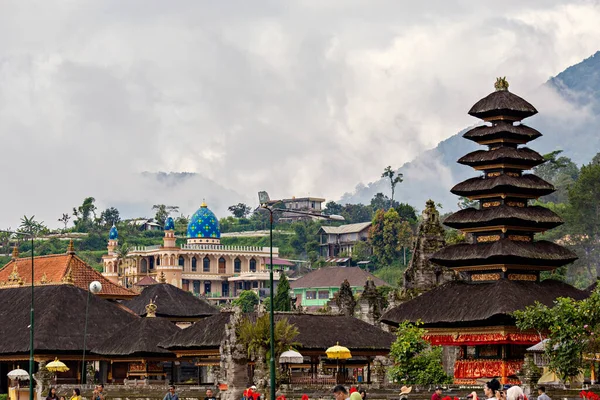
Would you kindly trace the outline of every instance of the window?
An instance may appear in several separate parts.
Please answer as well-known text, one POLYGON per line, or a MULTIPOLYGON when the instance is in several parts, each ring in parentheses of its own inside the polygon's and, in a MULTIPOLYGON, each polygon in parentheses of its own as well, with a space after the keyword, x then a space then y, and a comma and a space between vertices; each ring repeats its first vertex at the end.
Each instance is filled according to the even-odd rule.
POLYGON ((205 256, 203 260, 203 272, 210 272, 210 258, 209 260, 208 256, 205 256))
POLYGON ((221 274, 225 274, 226 272, 226 262, 224 258, 222 257, 220 257, 218 261, 218 273, 221 274))
POLYGON ((234 261, 234 273, 240 273, 241 271, 241 262, 239 258, 236 258, 234 261))
POLYGON ((160 266, 161 264, 161 256, 157 256, 159 257, 156 257, 156 266, 160 266))
POLYGON ((329 299, 329 291, 318 291, 318 299, 329 299))
POLYGON ((195 257, 192 257, 191 264, 191 270, 192 272, 196 272, 197 270, 197 261, 195 257))
POLYGON ((256 261, 255 259, 251 259, 249 264, 249 268, 251 272, 256 272, 256 261))
POLYGON ((312 300, 316 299, 316 296, 317 292, 315 291, 306 291, 305 295, 305 299, 308 300, 312 300))
POLYGON ((185 262, 184 258, 183 256, 179 256, 178 263, 179 266, 183 267, 185 262))
POLYGON ((258 288, 258 283, 257 281, 253 281, 252 284, 252 288, 258 288))

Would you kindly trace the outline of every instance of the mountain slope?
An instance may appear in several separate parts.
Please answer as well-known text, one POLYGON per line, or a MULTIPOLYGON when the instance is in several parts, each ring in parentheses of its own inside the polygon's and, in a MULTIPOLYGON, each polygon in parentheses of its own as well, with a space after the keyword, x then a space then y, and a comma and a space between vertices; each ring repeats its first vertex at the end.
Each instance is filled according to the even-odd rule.
MULTIPOLYGON (((530 101, 538 109, 539 114, 526 120, 526 124, 539 130, 544 136, 531 143, 531 148, 543 154, 559 149, 563 149, 563 154, 578 164, 588 163, 600 149, 600 136, 597 128, 600 124, 600 51, 589 58, 567 69, 549 80, 534 93, 520 95, 530 101)), ((483 148, 470 141, 463 139, 462 135, 468 128, 439 143, 437 147, 421 154, 412 161, 403 165, 398 171, 404 175, 404 182, 397 186, 395 200, 406 202, 418 208, 423 207, 426 200, 430 198, 442 204, 446 212, 457 208, 458 198, 449 192, 450 188, 459 182, 479 174, 471 168, 457 164, 458 158, 474 150, 483 148)), ((390 188, 386 180, 380 179, 367 185, 359 184, 353 193, 345 193, 341 199, 341 203, 359 203, 368 204, 373 196, 379 191, 389 195, 390 188)))

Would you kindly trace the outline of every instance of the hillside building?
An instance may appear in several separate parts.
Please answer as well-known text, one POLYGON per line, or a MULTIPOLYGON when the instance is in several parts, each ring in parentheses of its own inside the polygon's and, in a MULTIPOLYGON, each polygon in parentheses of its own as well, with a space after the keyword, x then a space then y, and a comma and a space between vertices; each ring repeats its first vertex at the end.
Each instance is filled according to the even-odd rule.
POLYGON ((351 258, 355 244, 361 241, 367 241, 372 222, 364 222, 337 226, 322 226, 318 232, 319 238, 319 252, 321 257, 326 258, 338 257, 342 252, 351 258))
MULTIPOLYGON (((292 197, 291 199, 271 200, 267 202, 267 206, 283 205, 286 210, 306 212, 316 214, 321 214, 323 209, 322 203, 326 202, 324 198, 312 197, 304 197, 300 198, 292 197)), ((316 217, 305 215, 281 212, 279 219, 281 221, 289 221, 291 222, 300 220, 315 219, 316 217)))

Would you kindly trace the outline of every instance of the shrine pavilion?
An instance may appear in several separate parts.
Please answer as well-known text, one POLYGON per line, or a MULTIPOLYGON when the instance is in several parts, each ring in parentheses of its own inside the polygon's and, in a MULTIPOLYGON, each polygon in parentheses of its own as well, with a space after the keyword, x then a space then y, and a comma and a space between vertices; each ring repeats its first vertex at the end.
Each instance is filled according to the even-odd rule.
POLYGON ((530 202, 554 191, 554 186, 535 175, 523 172, 543 163, 544 159, 538 152, 521 146, 541 136, 540 132, 521 123, 523 119, 536 114, 537 110, 527 101, 508 91, 508 84, 505 79, 497 79, 496 91, 477 102, 468 113, 487 122, 467 132, 462 136, 488 148, 470 153, 459 159, 459 163, 473 168, 483 175, 458 183, 450 192, 478 202, 477 206, 461 210, 446 218, 444 225, 463 231, 467 237, 467 242, 448 246, 434 253, 430 259, 434 263, 458 272, 464 279, 449 282, 386 312, 380 320, 394 327, 406 320, 415 322, 421 320, 428 332, 427 338, 432 344, 453 347, 457 356, 454 366, 454 382, 458 384, 475 384, 478 379, 501 378, 503 383, 518 383, 517 372, 522 365, 526 348, 539 342, 540 338, 535 332, 522 332, 517 329, 511 313, 538 302, 550 306, 557 297, 585 298, 588 294, 565 283, 549 279, 541 281, 540 276, 541 271, 550 271, 577 260, 574 253, 552 242, 535 239, 535 235, 563 224, 560 217, 547 208, 530 204, 530 202))

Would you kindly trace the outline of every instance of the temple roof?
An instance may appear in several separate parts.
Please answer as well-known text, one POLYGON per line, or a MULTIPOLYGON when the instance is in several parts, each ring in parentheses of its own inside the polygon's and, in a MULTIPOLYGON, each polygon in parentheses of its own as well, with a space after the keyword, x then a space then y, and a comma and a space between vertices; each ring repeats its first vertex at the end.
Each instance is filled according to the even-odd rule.
POLYGON ((145 287, 137 297, 122 304, 140 316, 146 316, 146 306, 151 300, 157 305, 157 317, 163 317, 171 319, 195 319, 204 317, 218 313, 218 309, 204 300, 199 298, 188 292, 166 283, 159 283, 145 287))
POLYGON ((389 286, 385 281, 358 267, 324 267, 315 270, 305 275, 290 283, 291 289, 310 288, 317 288, 340 287, 344 280, 348 280, 351 287, 363 287, 367 280, 371 279, 378 286, 389 286))
POLYGON ((159 283, 154 279, 154 278, 148 275, 147 275, 134 284, 134 286, 142 287, 154 285, 159 283))
POLYGON ((444 221, 444 225, 457 229, 464 229, 491 226, 512 226, 528 228, 535 230, 544 230, 553 228, 562 224, 563 220, 551 210, 541 206, 517 207, 513 207, 505 205, 480 209, 470 208, 461 210, 447 217, 444 221))
MULTIPOLYGON (((88 290, 89 284, 93 281, 99 281, 102 285, 102 290, 98 295, 102 297, 116 299, 128 299, 136 296, 137 293, 111 282, 73 253, 39 256, 34 257, 34 279, 36 285, 43 285, 71 283, 80 288, 88 290)), ((11 275, 14 277, 16 272, 24 285, 31 284, 31 258, 19 258, 8 263, 0 270, 0 282, 6 285, 10 285, 11 275)))
POLYGON ((508 193, 513 194, 520 194, 525 196, 536 197, 547 195, 554 191, 554 186, 541 178, 531 174, 525 174, 518 177, 514 177, 506 174, 502 174, 496 177, 478 177, 468 179, 454 186, 450 191, 455 195, 468 197, 480 195, 508 193))
POLYGON ((529 169, 544 163, 546 160, 537 152, 525 147, 520 148, 506 147, 500 147, 490 150, 479 150, 469 153, 458 160, 459 164, 467 165, 473 167, 484 166, 492 164, 507 164, 521 166, 525 169, 529 169))
POLYGON ((163 355, 173 354, 163 348, 158 347, 158 343, 179 332, 181 330, 175 324, 164 318, 138 318, 110 335, 101 343, 97 346, 93 347, 91 351, 96 354, 110 356, 140 356, 163 355))
POLYGON ((518 265, 526 265, 544 267, 558 267, 577 260, 577 256, 569 250, 552 242, 546 241, 526 242, 502 239, 494 242, 472 244, 464 243, 448 246, 433 254, 430 260, 439 265, 455 268, 462 267, 488 265, 503 265, 507 264, 518 265))
POLYGON ((492 117, 497 117, 502 116, 512 118, 516 120, 520 120, 536 114, 537 112, 534 106, 522 98, 506 90, 497 90, 480 100, 469 110, 468 114, 481 119, 495 119, 492 117))
MULTIPOLYGON (((299 344, 298 349, 324 350, 338 342, 351 350, 389 350, 395 339, 394 335, 359 319, 338 315, 326 315, 287 313, 275 313, 275 321, 286 319, 298 329, 299 333, 295 340, 299 344)), ((229 322, 233 313, 222 313, 210 317, 178 333, 160 344, 162 346, 171 350, 184 349, 218 348, 225 334, 225 324, 229 322)), ((256 319, 256 313, 244 314, 244 316, 252 320, 256 319)))
POLYGON ((427 325, 447 325, 452 324, 482 322, 497 316, 506 315, 534 304, 537 301, 548 306, 552 306, 555 299, 559 297, 570 297, 577 300, 585 299, 589 294, 565 283, 553 280, 545 280, 541 282, 527 282, 502 279, 493 282, 472 284, 460 281, 453 281, 431 290, 388 311, 381 316, 381 321, 392 325, 396 325, 405 320, 413 322, 420 320, 427 325))
POLYGON ((504 139, 518 143, 526 143, 542 136, 540 132, 523 124, 514 125, 509 122, 502 121, 492 126, 485 125, 476 127, 466 132, 463 136, 466 139, 474 141, 478 143, 486 141, 499 141, 499 139, 504 139))
MULTIPOLYGON (((86 348, 91 348, 100 344, 111 334, 139 318, 133 314, 124 310, 117 304, 94 295, 89 296, 87 291, 73 285, 48 285, 34 287, 35 309, 35 327, 34 346, 36 354, 45 353, 77 354, 81 356, 83 348, 84 319, 86 311, 86 304, 89 297, 87 340, 86 348)), ((31 287, 0 289, 0 354, 29 353, 29 334, 31 295, 31 287)))

